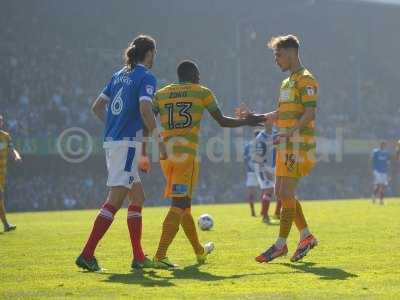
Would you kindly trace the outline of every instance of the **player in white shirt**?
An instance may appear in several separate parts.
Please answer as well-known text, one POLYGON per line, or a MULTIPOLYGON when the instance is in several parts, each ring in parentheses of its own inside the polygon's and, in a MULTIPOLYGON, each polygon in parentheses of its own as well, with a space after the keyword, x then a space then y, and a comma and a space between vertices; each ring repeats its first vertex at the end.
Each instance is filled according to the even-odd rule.
MULTIPOLYGON (((261 203, 262 205, 261 214, 265 223, 270 223, 269 215, 268 215, 270 203, 274 195, 275 181, 275 162, 276 150, 274 144, 274 137, 277 133, 270 124, 265 124, 265 128, 257 135, 256 140, 254 158, 255 165, 254 163, 255 172, 260 188, 262 192, 261 197, 261 203)), ((277 203, 275 214, 275 218, 279 220, 280 210, 280 203, 277 203)))
MULTIPOLYGON (((257 196, 257 189, 259 185, 256 174, 254 168, 255 163, 254 160, 255 146, 256 142, 254 138, 252 140, 245 144, 244 153, 244 159, 246 170, 246 178, 247 198, 247 202, 249 203, 251 211, 251 216, 255 217, 256 215, 254 205, 255 200, 257 196)), ((253 133, 255 139, 260 132, 260 128, 256 128, 253 133)))

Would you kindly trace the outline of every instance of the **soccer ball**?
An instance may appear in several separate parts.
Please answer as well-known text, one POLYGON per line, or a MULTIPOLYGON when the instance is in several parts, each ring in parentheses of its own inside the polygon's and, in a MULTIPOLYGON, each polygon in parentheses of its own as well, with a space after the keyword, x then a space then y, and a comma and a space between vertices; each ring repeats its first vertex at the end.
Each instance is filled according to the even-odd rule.
POLYGON ((213 227, 214 222, 212 216, 208 214, 202 214, 198 219, 198 225, 200 229, 204 231, 209 230, 213 227))

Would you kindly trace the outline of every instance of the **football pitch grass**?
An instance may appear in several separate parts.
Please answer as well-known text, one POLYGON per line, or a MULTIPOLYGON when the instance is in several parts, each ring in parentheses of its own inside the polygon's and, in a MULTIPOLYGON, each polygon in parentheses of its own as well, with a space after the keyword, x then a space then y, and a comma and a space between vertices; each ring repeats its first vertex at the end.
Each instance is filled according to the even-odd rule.
MULTIPOLYGON (((299 236, 294 225, 289 239, 289 255, 285 258, 280 258, 269 264, 257 264, 253 258, 274 242, 279 226, 267 226, 258 218, 251 218, 247 204, 193 206, 193 214, 196 218, 202 213, 209 213, 214 217, 215 225, 211 231, 199 233, 202 242, 215 241, 216 248, 205 265, 197 266, 191 247, 181 229, 168 253, 171 260, 179 264, 181 268, 174 270, 164 270, 148 269, 144 271, 130 272, 131 250, 126 222, 126 208, 119 211, 113 224, 97 250, 96 255, 103 267, 108 270, 103 273, 88 273, 77 268, 74 263, 88 235, 97 210, 9 214, 9 219, 19 226, 15 232, 0 234, 0 299, 212 299, 400 299, 400 200, 390 198, 385 206, 373 205, 367 200, 318 201, 304 202, 303 206, 311 229, 320 242, 301 263, 290 263, 289 258, 295 248, 299 236)), ((146 252, 152 257, 156 249, 160 235, 162 221, 167 211, 166 207, 144 209, 144 231, 143 244, 146 252)))

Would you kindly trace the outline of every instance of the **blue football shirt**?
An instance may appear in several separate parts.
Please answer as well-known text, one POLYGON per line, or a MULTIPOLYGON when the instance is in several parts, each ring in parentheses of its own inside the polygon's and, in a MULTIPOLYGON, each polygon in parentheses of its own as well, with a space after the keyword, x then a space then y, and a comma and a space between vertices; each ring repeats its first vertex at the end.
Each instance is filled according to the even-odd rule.
POLYGON ((129 145, 136 141, 141 141, 143 126, 143 121, 140 112, 140 101, 152 101, 156 90, 156 78, 145 66, 140 64, 135 66, 133 70, 124 68, 115 73, 112 77, 110 81, 102 91, 101 96, 109 101, 108 106, 104 135, 104 147, 121 144, 125 144, 129 145))
POLYGON ((390 155, 388 151, 379 149, 374 149, 372 153, 373 166, 373 170, 382 173, 387 173, 390 159, 390 155))

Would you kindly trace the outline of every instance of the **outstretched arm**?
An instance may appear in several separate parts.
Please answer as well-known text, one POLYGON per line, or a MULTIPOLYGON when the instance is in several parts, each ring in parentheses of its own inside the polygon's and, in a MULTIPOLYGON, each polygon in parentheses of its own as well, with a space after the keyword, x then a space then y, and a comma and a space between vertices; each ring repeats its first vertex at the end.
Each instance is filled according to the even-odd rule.
POLYGON ((239 118, 243 119, 247 117, 248 115, 252 115, 257 118, 258 118, 262 121, 259 122, 269 123, 267 124, 272 124, 277 121, 278 115, 278 111, 274 111, 266 113, 260 114, 256 114, 251 111, 250 110, 243 102, 236 110, 236 116, 239 118))
POLYGON ((276 111, 273 111, 268 113, 262 114, 266 123, 271 124, 275 123, 277 121, 278 117, 278 111, 274 110, 276 111))
POLYGON ((249 125, 247 126, 256 126, 263 121, 263 117, 262 116, 258 116, 249 113, 246 117, 247 118, 236 118, 230 117, 223 115, 223 114, 219 108, 209 113, 211 114, 211 115, 217 122, 221 127, 228 127, 232 128, 237 127, 249 125))

